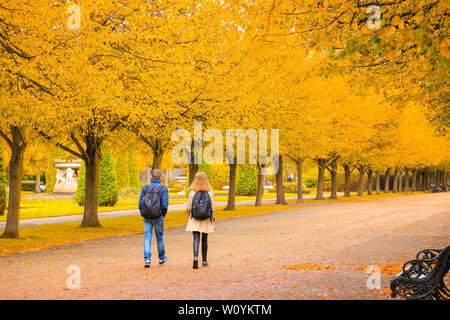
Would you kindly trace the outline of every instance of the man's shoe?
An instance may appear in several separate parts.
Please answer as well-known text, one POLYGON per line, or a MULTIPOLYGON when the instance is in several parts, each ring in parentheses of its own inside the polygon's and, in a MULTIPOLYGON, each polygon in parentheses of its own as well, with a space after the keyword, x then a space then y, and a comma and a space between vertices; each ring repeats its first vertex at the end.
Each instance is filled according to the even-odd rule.
POLYGON ((167 261, 167 257, 164 258, 159 260, 159 264, 161 265, 165 263, 167 261))
POLYGON ((151 260, 147 259, 149 260, 145 260, 145 263, 144 268, 149 268, 150 266, 151 260))
POLYGON ((198 269, 199 268, 198 265, 198 260, 194 260, 193 263, 193 269, 198 269))

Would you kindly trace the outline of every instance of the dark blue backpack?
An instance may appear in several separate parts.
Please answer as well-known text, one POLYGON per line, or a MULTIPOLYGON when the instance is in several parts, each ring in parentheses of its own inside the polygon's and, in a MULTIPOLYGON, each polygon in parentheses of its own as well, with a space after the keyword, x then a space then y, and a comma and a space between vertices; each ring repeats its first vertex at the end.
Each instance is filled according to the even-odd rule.
POLYGON ((163 185, 159 185, 156 189, 148 189, 146 194, 143 199, 141 210, 141 215, 143 218, 151 220, 152 219, 156 219, 162 216, 161 200, 159 194, 158 194, 160 190, 164 187, 163 185))
POLYGON ((192 211, 191 218, 194 218, 200 220, 211 219, 211 223, 212 221, 212 204, 211 199, 208 192, 206 191, 197 191, 194 196, 193 198, 192 205, 192 211))

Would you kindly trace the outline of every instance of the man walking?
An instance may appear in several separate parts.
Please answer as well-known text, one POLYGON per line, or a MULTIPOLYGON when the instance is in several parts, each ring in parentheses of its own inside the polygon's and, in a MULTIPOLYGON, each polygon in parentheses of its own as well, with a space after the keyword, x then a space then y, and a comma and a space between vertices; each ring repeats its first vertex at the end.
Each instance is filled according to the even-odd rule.
POLYGON ((155 230, 160 265, 164 264, 167 260, 165 253, 163 234, 164 219, 167 212, 169 201, 168 188, 161 184, 162 171, 158 169, 154 169, 152 172, 152 178, 151 183, 143 187, 140 196, 139 203, 139 207, 144 223, 145 230, 144 249, 145 268, 149 268, 151 261, 151 241, 153 227, 155 230))

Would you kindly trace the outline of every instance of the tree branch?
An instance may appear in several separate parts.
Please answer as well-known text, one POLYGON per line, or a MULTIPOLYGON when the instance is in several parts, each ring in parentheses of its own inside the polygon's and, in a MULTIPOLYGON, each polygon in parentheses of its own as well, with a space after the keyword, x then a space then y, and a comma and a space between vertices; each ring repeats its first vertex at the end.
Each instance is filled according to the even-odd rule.
POLYGON ((10 148, 12 148, 12 144, 13 144, 10 138, 1 130, 0 131, 0 136, 3 137, 4 140, 6 141, 10 148))
POLYGON ((84 159, 87 161, 88 157, 85 150, 78 139, 76 137, 74 133, 71 133, 70 136, 72 140, 75 144, 80 152, 80 153, 83 157, 81 158, 84 159))
POLYGON ((63 150, 77 157, 86 161, 88 159, 84 157, 84 156, 69 148, 57 142, 56 143, 51 140, 53 140, 50 136, 45 133, 41 131, 38 131, 39 135, 43 137, 49 141, 53 143, 58 147, 63 150))

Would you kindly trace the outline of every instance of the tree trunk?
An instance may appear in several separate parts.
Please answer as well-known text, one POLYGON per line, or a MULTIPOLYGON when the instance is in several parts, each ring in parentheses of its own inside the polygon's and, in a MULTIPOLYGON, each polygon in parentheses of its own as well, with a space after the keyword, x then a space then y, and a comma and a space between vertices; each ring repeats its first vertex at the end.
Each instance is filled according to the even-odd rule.
POLYGON ((7 183, 4 165, 4 160, 2 156, 3 155, 2 144, 0 141, 0 198, 1 196, 0 203, 0 216, 3 216, 5 212, 7 202, 6 197, 7 194, 6 189, 6 181, 7 183))
POLYGON ((158 152, 154 150, 153 153, 152 170, 155 169, 160 169, 162 158, 163 154, 158 152))
POLYGON ((262 200, 264 192, 265 177, 262 173, 264 169, 265 165, 264 164, 260 164, 262 165, 257 167, 259 167, 258 183, 257 196, 256 194, 255 206, 261 206, 262 204, 262 200))
POLYGON ((198 171, 198 164, 190 163, 189 166, 189 186, 191 185, 195 177, 195 175, 198 171))
POLYGON ((163 155, 164 153, 164 149, 160 139, 158 138, 152 138, 148 139, 144 138, 143 141, 149 146, 152 151, 152 157, 153 155, 152 164, 152 170, 155 169, 160 169, 163 155))
POLYGON ((285 199, 284 191, 283 178, 283 169, 282 156, 280 153, 279 157, 279 161, 278 170, 276 174, 276 192, 277 196, 275 204, 286 205, 287 203, 285 199))
POLYGON ((235 206, 236 186, 237 166, 237 160, 235 157, 233 165, 230 162, 229 166, 230 170, 229 175, 229 185, 227 205, 227 206, 223 209, 228 211, 235 210, 235 206))
POLYGON ((412 175, 411 188, 411 192, 415 192, 416 191, 417 175, 417 171, 416 169, 412 169, 412 175))
POLYGON ((349 165, 345 164, 344 166, 345 176, 344 193, 344 197, 350 197, 350 177, 352 170, 351 171, 349 165))
POLYGON ((89 138, 86 147, 86 151, 87 161, 85 161, 86 170, 85 183, 85 203, 83 219, 80 226, 82 228, 87 228, 91 227, 96 228, 101 227, 98 217, 98 195, 99 175, 99 171, 101 159, 101 148, 100 144, 96 138, 89 138))
POLYGON ((38 174, 36 175, 35 188, 34 193, 41 193, 40 186, 40 174, 38 174))
POLYGON ((393 193, 397 193, 398 189, 398 182, 399 172, 397 168, 395 168, 393 183, 392 193, 393 191, 393 193))
POLYGON ((420 177, 421 175, 420 182, 420 189, 421 191, 425 191, 425 169, 422 169, 420 172, 420 177))
POLYGON ((427 189, 427 175, 426 168, 422 170, 422 191, 428 190, 427 189))
MULTIPOLYGON (((191 185, 194 179, 199 167, 198 163, 195 163, 194 151, 193 153, 192 151, 190 157, 189 170, 189 186, 191 185)), ((192 139, 191 144, 191 150, 194 150, 194 142, 192 139)), ((235 164, 236 162, 236 158, 234 162, 235 164)))
POLYGON ((420 191, 424 191, 424 173, 423 169, 419 170, 418 169, 418 174, 417 178, 418 188, 420 191))
POLYGON ((11 126, 11 138, 10 142, 11 153, 11 157, 9 165, 9 192, 8 209, 5 230, 1 237, 2 238, 11 239, 15 239, 19 238, 19 224, 20 204, 22 183, 23 171, 23 163, 24 153, 26 146, 25 138, 23 136, 21 129, 15 126, 11 126))
POLYGON ((380 172, 377 170, 375 173, 375 180, 376 194, 380 194, 381 193, 380 188, 380 172))
POLYGON ((331 177, 331 192, 330 199, 337 199, 337 161, 335 161, 331 163, 331 170, 329 170, 331 177))
POLYGON ((421 171, 418 169, 415 170, 416 172, 415 189, 415 191, 417 191, 421 189, 421 171))
POLYGON ((318 165, 318 177, 317 190, 315 200, 322 200, 324 199, 323 195, 324 185, 324 175, 325 169, 326 159, 320 158, 321 159, 316 159, 316 161, 318 165))
POLYGON ((384 189, 384 193, 389 193, 390 179, 390 169, 389 167, 386 171, 385 176, 385 182, 384 189))
POLYGON ((405 193, 406 195, 409 191, 409 169, 407 168, 405 168, 405 182, 404 180, 405 186, 405 193))
POLYGON ((369 169, 367 173, 368 177, 368 195, 372 195, 372 186, 373 170, 371 169, 369 169))
POLYGON ((302 180, 303 182, 302 175, 302 166, 304 159, 299 159, 296 161, 297 171, 297 199, 296 203, 302 203, 304 202, 303 197, 303 185, 302 180))
POLYGON ((364 178, 365 170, 364 166, 360 165, 358 168, 359 173, 358 182, 358 189, 357 196, 363 196, 364 186, 364 178))

